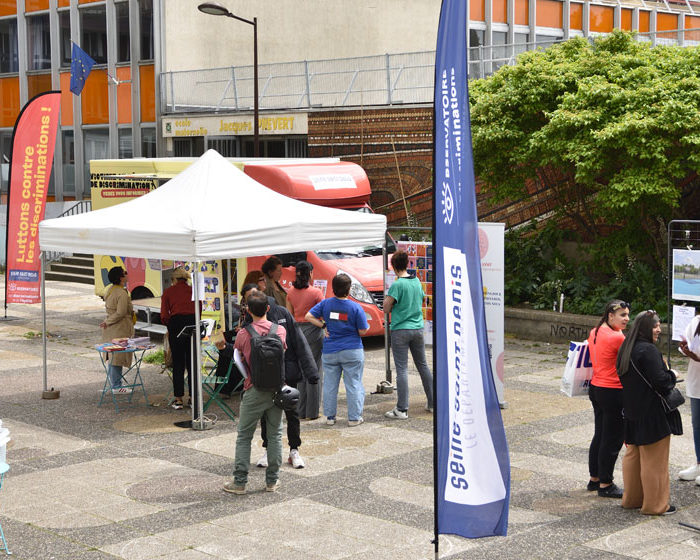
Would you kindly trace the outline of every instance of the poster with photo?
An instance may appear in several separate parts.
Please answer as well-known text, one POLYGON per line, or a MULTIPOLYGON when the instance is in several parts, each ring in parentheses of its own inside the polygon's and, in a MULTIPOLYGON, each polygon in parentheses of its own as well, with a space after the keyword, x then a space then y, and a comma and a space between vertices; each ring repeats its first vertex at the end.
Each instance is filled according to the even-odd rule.
MULTIPOLYGON (((225 323, 222 273, 220 264, 220 261, 204 261, 199 263, 199 273, 198 282, 200 285, 200 297, 202 300, 202 311, 201 315, 202 319, 213 319, 216 323, 214 327, 214 331, 220 330, 225 323)), ((186 270, 192 274, 192 263, 179 263, 175 262, 176 266, 183 266, 186 270)))
POLYGON ((700 301, 700 250, 673 249, 673 269, 672 292, 672 299, 681 300, 700 301))

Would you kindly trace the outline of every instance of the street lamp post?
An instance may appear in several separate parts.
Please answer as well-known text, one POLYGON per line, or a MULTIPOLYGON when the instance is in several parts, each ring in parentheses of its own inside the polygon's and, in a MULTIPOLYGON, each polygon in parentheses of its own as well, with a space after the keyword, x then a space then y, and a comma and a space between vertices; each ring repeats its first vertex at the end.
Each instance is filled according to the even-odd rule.
POLYGON ((257 35, 257 18, 250 20, 234 15, 226 7, 214 2, 206 2, 198 5, 198 10, 206 14, 220 16, 226 16, 243 22, 253 26, 254 38, 254 157, 260 157, 259 144, 259 116, 258 73, 258 58, 257 35))

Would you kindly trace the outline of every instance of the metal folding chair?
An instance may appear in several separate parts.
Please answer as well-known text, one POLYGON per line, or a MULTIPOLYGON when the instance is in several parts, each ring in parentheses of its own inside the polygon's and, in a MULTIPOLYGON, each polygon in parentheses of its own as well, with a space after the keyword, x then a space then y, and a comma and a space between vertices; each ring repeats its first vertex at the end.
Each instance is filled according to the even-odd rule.
MULTIPOLYGON (((216 404, 232 421, 236 421, 236 415, 226 402, 221 399, 220 393, 222 389, 229 381, 233 369, 235 366, 232 358, 223 376, 219 370, 217 376, 218 363, 221 357, 215 346, 208 346, 203 349, 204 356, 202 386, 209 397, 202 410, 206 411, 212 404, 216 404)), ((241 380, 235 390, 237 390, 242 384, 244 380, 241 380)))
MULTIPOLYGON (((0 546, 0 551, 4 550, 7 555, 11 555, 8 545, 3 532, 2 526, 0 523, 0 544, 3 546, 0 546)), ((3 484, 5 473, 9 471, 10 468, 9 465, 3 462, 0 462, 0 490, 3 484)))

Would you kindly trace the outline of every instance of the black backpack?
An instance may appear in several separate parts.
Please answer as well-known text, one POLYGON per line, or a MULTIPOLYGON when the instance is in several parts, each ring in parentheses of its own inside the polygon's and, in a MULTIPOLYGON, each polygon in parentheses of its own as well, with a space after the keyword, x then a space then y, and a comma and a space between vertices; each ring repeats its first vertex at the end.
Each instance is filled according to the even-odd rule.
POLYGON ((284 365, 284 348, 281 338, 276 335, 278 324, 272 323, 269 333, 261 336, 250 324, 245 327, 251 338, 250 367, 251 384, 258 390, 275 392, 279 390, 284 383, 285 376, 284 365))

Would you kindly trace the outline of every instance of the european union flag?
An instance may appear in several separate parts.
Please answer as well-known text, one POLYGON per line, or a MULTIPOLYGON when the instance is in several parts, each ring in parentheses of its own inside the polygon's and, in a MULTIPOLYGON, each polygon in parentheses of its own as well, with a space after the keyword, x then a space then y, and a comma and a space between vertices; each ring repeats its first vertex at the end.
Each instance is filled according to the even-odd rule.
POLYGON ((95 62, 91 57, 76 44, 72 43, 70 90, 76 95, 80 95, 83 89, 86 80, 95 62))

